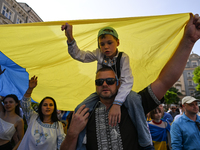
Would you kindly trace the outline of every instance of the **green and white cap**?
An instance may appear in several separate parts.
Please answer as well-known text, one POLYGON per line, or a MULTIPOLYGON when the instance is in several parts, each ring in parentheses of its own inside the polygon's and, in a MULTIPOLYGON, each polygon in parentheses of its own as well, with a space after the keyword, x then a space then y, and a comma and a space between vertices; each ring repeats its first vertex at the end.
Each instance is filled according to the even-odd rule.
POLYGON ((101 29, 100 28, 98 35, 98 39, 101 35, 105 35, 108 34, 113 36, 117 38, 118 40, 118 35, 115 29, 111 27, 105 27, 101 29))

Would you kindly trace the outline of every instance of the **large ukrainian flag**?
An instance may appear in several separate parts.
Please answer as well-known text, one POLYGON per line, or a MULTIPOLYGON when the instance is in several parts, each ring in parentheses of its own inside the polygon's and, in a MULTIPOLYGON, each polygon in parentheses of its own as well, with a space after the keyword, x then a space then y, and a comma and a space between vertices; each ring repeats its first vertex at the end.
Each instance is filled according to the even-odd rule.
POLYGON ((126 52, 129 56, 134 78, 134 82, 133 91, 139 91, 155 80, 163 67, 175 51, 183 35, 184 27, 189 18, 189 13, 178 14, 158 16, 140 17, 127 18, 105 19, 62 21, 22 24, 0 25, 0 64, 1 68, 0 73, 0 95, 4 96, 11 93, 16 94, 20 99, 25 92, 28 86, 28 79, 34 75, 38 76, 38 85, 33 92, 32 97, 35 101, 40 102, 41 99, 46 96, 52 96, 57 101, 58 109, 63 110, 73 110, 75 106, 88 96, 95 91, 94 79, 97 66, 97 62, 85 64, 72 59, 67 52, 66 38, 60 27, 67 22, 73 25, 74 32, 74 36, 80 48, 86 50, 93 50, 97 48, 97 34, 99 29, 106 26, 111 26, 115 28, 119 35, 120 43, 119 50, 126 52))

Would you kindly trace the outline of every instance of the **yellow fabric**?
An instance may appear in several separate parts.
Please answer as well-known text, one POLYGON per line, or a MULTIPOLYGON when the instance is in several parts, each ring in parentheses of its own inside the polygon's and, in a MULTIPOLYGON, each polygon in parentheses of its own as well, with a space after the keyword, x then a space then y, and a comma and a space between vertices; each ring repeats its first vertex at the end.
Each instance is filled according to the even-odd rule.
POLYGON ((125 52, 129 55, 134 79, 134 83, 133 90, 137 92, 145 87, 154 81, 165 64, 173 54, 182 37, 184 27, 189 18, 189 13, 184 14, 178 14, 158 16, 141 17, 106 19, 82 20, 66 21, 46 22, 23 24, 0 25, 0 50, 8 57, 16 63, 27 70, 29 77, 34 75, 38 76, 38 85, 34 90, 32 97, 35 101, 40 102, 41 99, 46 96, 52 96, 57 102, 58 109, 63 110, 73 110, 75 106, 95 91, 94 79, 97 66, 96 62, 85 64, 72 59, 68 53, 65 34, 61 30, 61 25, 67 22, 73 25, 74 36, 80 48, 86 50, 93 50, 97 48, 97 35, 100 28, 107 26, 111 26, 115 28, 119 35, 120 43, 119 50, 125 52))
POLYGON ((155 150, 167 150, 167 145, 165 141, 160 142, 154 141, 153 142, 155 150))
POLYGON ((150 116, 149 118, 147 117, 146 121, 149 122, 152 120, 150 116))

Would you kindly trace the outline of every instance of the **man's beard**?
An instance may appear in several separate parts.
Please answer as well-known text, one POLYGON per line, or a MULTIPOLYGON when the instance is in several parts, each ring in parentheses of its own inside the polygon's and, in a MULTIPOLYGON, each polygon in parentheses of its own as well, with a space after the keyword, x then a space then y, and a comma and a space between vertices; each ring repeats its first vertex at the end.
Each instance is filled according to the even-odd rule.
POLYGON ((110 96, 103 96, 102 94, 98 94, 100 98, 107 100, 105 99, 111 99, 116 97, 114 96, 116 96, 118 91, 116 91, 113 95, 112 91, 110 96))

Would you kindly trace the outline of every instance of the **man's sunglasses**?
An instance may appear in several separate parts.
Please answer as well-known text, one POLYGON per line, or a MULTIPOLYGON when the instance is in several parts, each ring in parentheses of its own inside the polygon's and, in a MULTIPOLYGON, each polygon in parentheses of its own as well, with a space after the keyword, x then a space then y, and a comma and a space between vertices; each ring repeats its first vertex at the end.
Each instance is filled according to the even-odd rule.
POLYGON ((105 79, 96 79, 95 82, 96 86, 102 86, 104 82, 105 80, 107 84, 108 85, 113 85, 115 83, 116 79, 114 78, 107 78, 105 79))

